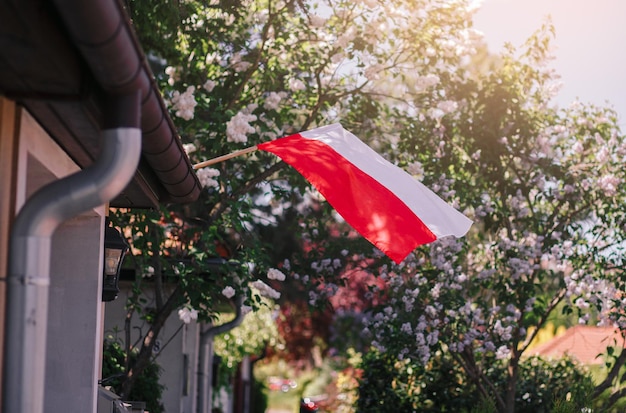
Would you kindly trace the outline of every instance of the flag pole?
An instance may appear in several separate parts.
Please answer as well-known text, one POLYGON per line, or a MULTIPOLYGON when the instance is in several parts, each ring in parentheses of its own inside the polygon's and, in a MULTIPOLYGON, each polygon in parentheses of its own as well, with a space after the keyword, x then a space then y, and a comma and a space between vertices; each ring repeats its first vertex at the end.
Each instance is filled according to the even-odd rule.
POLYGON ((217 163, 239 156, 252 152, 258 149, 255 144, 254 146, 235 151, 231 153, 214 158, 201 162, 192 166, 194 170, 200 169, 213 164, 217 163))

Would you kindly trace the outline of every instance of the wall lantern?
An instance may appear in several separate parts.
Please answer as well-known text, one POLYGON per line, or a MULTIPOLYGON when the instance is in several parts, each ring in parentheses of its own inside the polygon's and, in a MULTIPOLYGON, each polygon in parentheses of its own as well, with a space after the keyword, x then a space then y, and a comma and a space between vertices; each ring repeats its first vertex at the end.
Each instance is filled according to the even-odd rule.
POLYGON ((106 218, 105 223, 104 256, 104 275, 102 297, 102 301, 106 302, 115 300, 119 293, 119 277, 122 263, 125 255, 129 248, 127 243, 118 230, 112 227, 108 218, 106 218))

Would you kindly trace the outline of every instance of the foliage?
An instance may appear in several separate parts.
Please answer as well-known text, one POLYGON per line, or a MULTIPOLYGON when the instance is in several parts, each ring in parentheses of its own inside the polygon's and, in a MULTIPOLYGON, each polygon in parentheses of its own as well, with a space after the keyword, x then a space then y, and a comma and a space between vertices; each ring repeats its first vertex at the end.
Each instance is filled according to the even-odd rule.
MULTIPOLYGON (((455 361, 442 353, 432 359, 431 364, 425 368, 420 364, 407 359, 400 361, 387 353, 373 351, 364 355, 361 367, 363 372, 360 381, 356 412, 385 412, 404 411, 439 412, 443 411, 474 412, 496 412, 496 406, 492 399, 485 399, 471 383, 464 383, 464 377, 458 374, 459 368, 454 366, 455 361)), ((590 375, 570 360, 548 361, 534 357, 521 364, 515 396, 517 412, 534 412, 579 411, 591 405, 590 397, 594 385, 590 375)), ((497 391, 502 393, 506 391, 507 376, 505 362, 490 360, 487 372, 497 391)))
POLYGON ((380 292, 389 300, 373 309, 367 328, 376 347, 400 360, 410 359, 427 366, 435 355, 444 352, 454 361, 456 374, 462 373, 481 398, 493 400, 499 412, 517 411, 520 403, 515 397, 525 362, 522 357, 535 336, 560 307, 568 315, 575 315, 579 323, 598 323, 623 328, 622 296, 623 274, 621 269, 624 232, 615 230, 623 223, 623 191, 619 190, 625 178, 619 159, 625 154, 626 142, 620 134, 615 114, 610 110, 577 104, 562 112, 548 107, 550 72, 544 69, 548 58, 550 31, 546 28, 529 39, 527 48, 517 60, 512 49, 487 75, 478 74, 454 95, 459 106, 454 116, 444 117, 438 122, 409 122, 398 152, 409 162, 417 163, 430 187, 474 219, 473 229, 463 240, 443 239, 416 251, 414 257, 384 270, 387 288, 380 292), (490 364, 481 361, 495 359, 506 363, 506 385, 503 392, 496 391, 497 385, 488 373, 490 364))
MULTIPOLYGON (((151 362, 149 366, 145 369, 130 393, 124 400, 146 402, 146 409, 151 412, 160 413, 164 412, 163 406, 161 402, 162 395, 164 388, 159 382, 161 371, 159 365, 155 362, 151 362)), ((126 366, 126 355, 122 346, 118 341, 109 338, 104 343, 102 373, 103 379, 102 386, 110 386, 114 393, 120 393, 122 379, 126 366)))
POLYGON ((591 406, 594 383, 588 371, 573 361, 567 358, 549 361, 538 357, 532 357, 528 360, 524 360, 520 367, 520 373, 521 379, 516 389, 516 409, 521 412, 545 412, 568 408, 579 412, 591 406))
MULTIPOLYGON (((195 204, 130 215, 121 210, 116 220, 132 237, 134 267, 140 276, 128 306, 130 316, 141 317, 152 324, 126 380, 126 394, 152 353, 153 341, 166 319, 179 308, 185 317, 211 321, 223 296, 246 295, 246 305, 258 309, 261 302, 249 294, 249 284, 263 282, 263 290, 282 305, 298 300, 298 305, 282 313, 304 314, 310 305, 329 315, 328 301, 358 272, 380 278, 361 295, 374 303, 364 334, 386 357, 377 369, 398 365, 398 390, 412 388, 405 364, 420 372, 437 360, 464 386, 448 390, 464 394, 470 387, 485 403, 492 401, 498 411, 515 412, 525 351, 546 322, 560 309, 584 323, 600 323, 624 329, 623 304, 624 275, 622 261, 626 220, 623 163, 626 145, 612 110, 578 103, 562 110, 550 105, 557 78, 549 67, 552 27, 547 23, 518 51, 512 47, 499 56, 489 56, 480 35, 471 28, 472 4, 464 0, 269 1, 265 0, 158 2, 131 0, 126 4, 152 63, 187 152, 194 163, 295 132, 338 121, 388 159, 406 170, 475 221, 471 232, 461 240, 446 238, 418 249, 399 265, 395 265, 359 237, 299 175, 267 153, 256 153, 197 170, 205 191, 195 204), (503 392, 488 373, 494 359, 507 367, 503 392), (288 277, 284 284, 268 276, 275 267, 288 277), (148 284, 156 292, 148 307, 142 289, 148 284), (217 256, 231 261, 230 265, 215 265, 217 256)), ((310 337, 326 340, 329 332, 300 317, 301 325, 311 325, 310 337)), ((409 394, 389 393, 390 404, 410 404, 409 394)), ((600 393, 621 378, 616 372, 598 387, 600 393)), ((626 362, 626 355, 615 362, 615 372, 626 362)), ((312 348, 298 345, 299 358, 312 348)))
POLYGON ((331 317, 328 311, 323 311, 316 309, 310 309, 306 303, 296 301, 282 307, 276 321, 279 332, 284 339, 283 351, 278 352, 285 360, 296 361, 300 361, 309 366, 315 366, 319 367, 319 359, 315 360, 316 355, 321 354, 325 349, 328 339, 331 317))
POLYGON ((361 365, 362 373, 359 383, 357 405, 357 412, 365 412, 380 413, 398 411, 436 411, 441 408, 441 411, 459 411, 475 404, 477 395, 471 388, 462 386, 463 379, 455 373, 451 363, 441 357, 438 364, 428 369, 417 363, 413 363, 408 359, 400 361, 390 353, 372 351, 365 354, 361 365))
POLYGON ((605 362, 603 366, 596 366, 595 372, 597 376, 596 381, 601 384, 594 389, 594 410, 614 413, 623 411, 626 405, 626 401, 623 396, 626 392, 626 386, 622 379, 620 382, 614 383, 612 376, 619 376, 623 377, 626 373, 626 367, 621 363, 625 356, 625 353, 618 342, 609 343, 606 351, 603 355, 605 362), (622 366, 618 369, 615 367, 622 366))
MULTIPOLYGON (((223 387, 228 391, 232 378, 245 356, 249 356, 253 362, 265 357, 268 348, 273 348, 279 345, 281 341, 274 320, 276 310, 272 301, 266 298, 262 298, 263 305, 257 311, 246 313, 240 325, 220 335, 214 336, 213 345, 215 354, 219 356, 220 364, 217 370, 218 374, 218 386, 223 387)), ((216 318, 215 326, 227 323, 233 314, 223 313, 216 318)), ((262 393, 262 389, 253 388, 256 391, 262 393)))

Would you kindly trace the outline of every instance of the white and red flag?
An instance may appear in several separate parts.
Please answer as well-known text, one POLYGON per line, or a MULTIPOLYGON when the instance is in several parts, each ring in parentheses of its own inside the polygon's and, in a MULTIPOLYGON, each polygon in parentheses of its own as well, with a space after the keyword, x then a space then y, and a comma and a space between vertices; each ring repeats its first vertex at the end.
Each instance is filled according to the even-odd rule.
POLYGON ((292 166, 308 180, 352 227, 395 262, 399 263, 418 246, 446 236, 463 237, 473 222, 444 201, 433 192, 406 172, 386 160, 339 124, 333 124, 257 145, 257 149, 273 153, 292 166))

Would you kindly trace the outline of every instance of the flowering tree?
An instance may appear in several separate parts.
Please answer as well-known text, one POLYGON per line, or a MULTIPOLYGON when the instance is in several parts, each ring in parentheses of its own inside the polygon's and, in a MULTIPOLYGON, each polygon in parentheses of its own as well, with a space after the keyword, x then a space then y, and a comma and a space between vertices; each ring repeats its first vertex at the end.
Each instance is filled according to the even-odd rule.
MULTIPOLYGON (((224 1, 147 2, 132 0, 125 3, 164 92, 192 162, 198 162, 280 136, 337 121, 367 141, 381 153, 394 152, 403 123, 397 121, 396 111, 406 118, 421 104, 429 104, 429 119, 439 119, 456 107, 447 97, 443 83, 473 49, 477 38, 471 30, 465 1, 394 1, 389 3, 341 1, 315 2, 258 0, 224 1)), ((334 293, 338 289, 337 273, 365 256, 382 257, 367 243, 356 236, 301 177, 269 154, 255 153, 197 171, 205 190, 198 202, 190 206, 130 215, 121 210, 116 222, 132 233, 133 265, 140 276, 128 305, 128 320, 138 315, 150 323, 133 364, 128 366, 123 394, 127 394, 152 353, 153 344, 167 318, 178 311, 181 321, 208 320, 215 315, 216 303, 234 295, 247 295, 246 305, 253 307, 260 302, 247 293, 249 284, 277 299, 278 293, 269 286, 268 269, 279 266, 293 278, 312 286, 308 301, 315 302, 334 293), (216 256, 232 262, 217 269, 216 256), (147 306, 144 292, 153 291, 147 306)))
MULTIPOLYGON (((135 364, 127 369, 127 387, 142 370, 142 354, 148 359, 163 322, 178 309, 182 318, 207 320, 215 315, 215 302, 238 295, 247 295, 246 305, 253 307, 261 302, 248 294, 248 284, 278 299, 274 268, 307 286, 306 301, 314 305, 336 294, 354 271, 379 276, 388 284, 381 309, 371 317, 368 330, 377 347, 401 359, 412 358, 426 365, 439 350, 450 355, 461 372, 503 411, 513 411, 517 377, 522 357, 537 330, 558 307, 579 314, 582 323, 598 319, 621 327, 621 273, 623 174, 620 165, 625 149, 612 111, 581 105, 560 112, 549 106, 555 76, 547 69, 549 28, 530 39, 523 55, 488 56, 479 33, 472 30, 469 0, 316 1, 266 0, 155 2, 132 0, 126 3, 193 163, 292 133, 338 121, 391 161, 404 168, 474 220, 473 231, 463 240, 446 239, 418 250, 397 267, 357 236, 302 178, 269 154, 257 152, 196 171, 205 189, 199 201, 189 206, 133 215, 119 214, 117 223, 132 230, 137 273, 150 275, 156 296, 150 312, 143 307, 140 285, 129 303, 129 317, 138 313, 152 323, 135 364), (499 389, 483 371, 491 358, 504 360, 508 365, 506 385, 499 389), (233 261, 216 269, 216 256, 233 261)), ((370 296, 380 290, 372 283, 370 296)))
MULTIPOLYGON (((549 32, 540 31, 528 41, 525 52, 517 59, 511 48, 487 75, 479 75, 449 95, 458 105, 455 111, 441 118, 408 124, 399 144, 401 156, 424 176, 424 181, 475 220, 472 232, 463 240, 444 239, 420 250, 399 266, 389 266, 383 271, 389 300, 372 314, 368 327, 377 348, 399 360, 412 359, 425 366, 444 353, 464 375, 467 383, 501 412, 514 412, 523 357, 535 335, 551 316, 559 312, 574 316, 578 323, 609 325, 624 332, 622 255, 624 246, 624 170, 621 164, 626 153, 626 140, 621 136, 613 110, 577 104, 560 111, 548 105, 555 78, 545 65, 549 50, 549 32), (495 363, 503 363, 505 375, 502 384, 489 373, 495 363)), ((611 385, 626 357, 624 353, 612 363, 611 375, 594 392, 595 397, 611 385)), ((619 391, 608 403, 613 403, 623 394, 619 391)))

